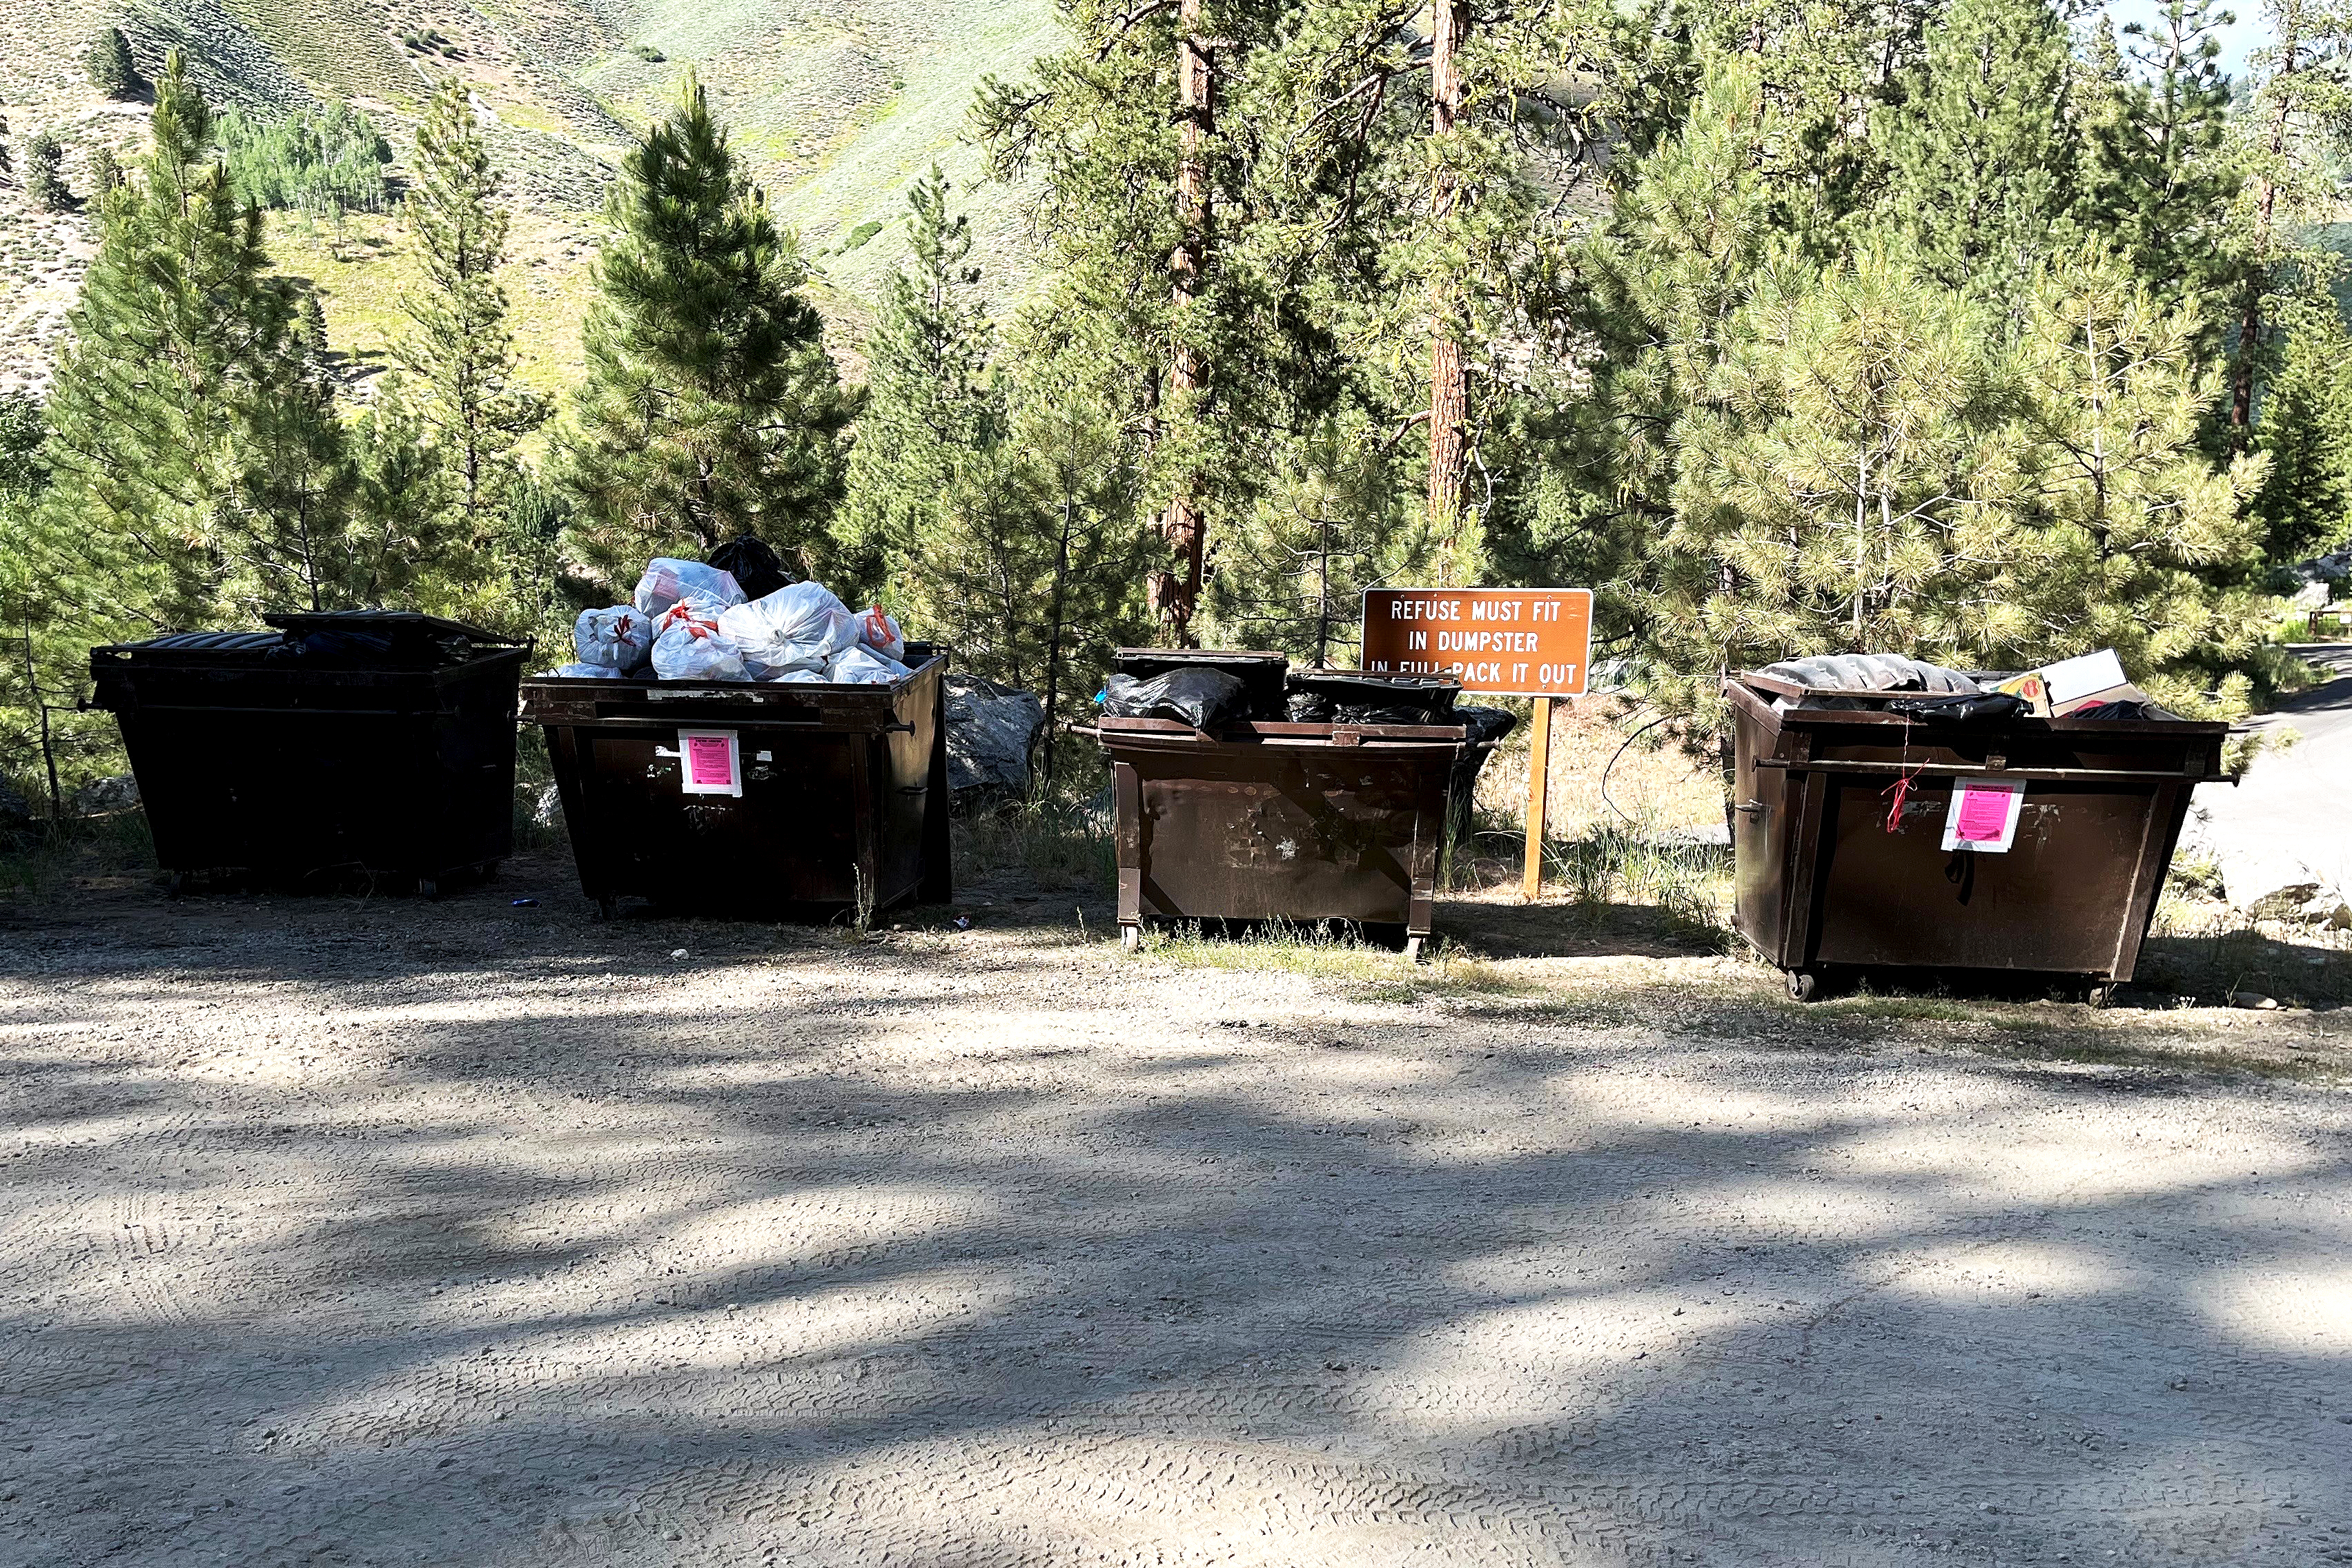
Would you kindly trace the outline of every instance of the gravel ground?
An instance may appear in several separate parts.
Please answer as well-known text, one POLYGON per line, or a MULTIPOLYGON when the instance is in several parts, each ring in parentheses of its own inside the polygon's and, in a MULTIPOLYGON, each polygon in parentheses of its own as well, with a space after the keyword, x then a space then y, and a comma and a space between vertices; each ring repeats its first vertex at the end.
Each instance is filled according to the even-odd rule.
POLYGON ((131 888, 0 922, 0 1562, 11 1564, 1068 1564, 2352 1563, 2352 1100, 2336 1079, 2210 1070, 2263 1029, 2276 1060, 2348 1059, 2334 1015, 2239 1020, 2170 1049, 2178 1020, 2098 1035, 2095 1048, 1959 1022, 1789 1010, 1728 961, 1654 959, 1640 983, 1538 958, 1486 992, 1178 968, 997 907, 969 934, 847 939, 756 926, 584 920, 552 862, 449 902, 159 899, 131 888))

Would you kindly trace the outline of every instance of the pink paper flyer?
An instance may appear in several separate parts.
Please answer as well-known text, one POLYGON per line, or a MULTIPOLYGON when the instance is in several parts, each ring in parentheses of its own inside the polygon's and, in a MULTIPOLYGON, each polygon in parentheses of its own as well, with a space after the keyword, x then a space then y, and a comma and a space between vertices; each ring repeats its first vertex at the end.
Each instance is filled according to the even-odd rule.
POLYGON ((1954 780, 1942 844, 1945 850, 1964 849, 1984 853, 2006 853, 2011 848, 2022 803, 2023 780, 1990 778, 1960 778, 1954 780))
POLYGON ((739 797, 742 795, 740 745, 736 731, 700 731, 681 730, 678 734, 682 792, 690 795, 722 795, 739 797))

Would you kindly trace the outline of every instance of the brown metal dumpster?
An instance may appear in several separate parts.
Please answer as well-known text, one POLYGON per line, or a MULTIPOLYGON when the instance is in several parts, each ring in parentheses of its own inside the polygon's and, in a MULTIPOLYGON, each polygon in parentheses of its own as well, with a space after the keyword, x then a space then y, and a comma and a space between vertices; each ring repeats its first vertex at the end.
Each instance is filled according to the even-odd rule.
POLYGON ((2217 776, 2226 724, 2170 719, 2017 718, 1990 724, 1951 724, 1902 717, 1864 698, 1832 707, 1837 694, 1746 673, 1724 684, 1735 721, 1735 929, 1787 974, 1790 996, 1809 1001, 1825 972, 1893 968, 2040 973, 2084 980, 2095 1003, 2132 976, 2195 785, 2217 776), (1945 844, 1955 783, 1965 779, 2020 789, 2008 850, 1997 854, 1945 844))
POLYGON ((609 919, 625 896, 694 910, 772 918, 819 916, 858 906, 876 911, 903 901, 944 902, 951 897, 943 691, 946 659, 910 644, 911 671, 893 683, 869 685, 534 678, 521 685, 522 717, 542 725, 583 890, 609 919), (700 774, 703 757, 718 771, 700 774))
POLYGON ((1399 928, 1407 954, 1416 958, 1432 928, 1433 900, 1447 812, 1448 781, 1465 740, 1461 727, 1237 721, 1212 735, 1171 720, 1105 717, 1094 731, 1112 763, 1118 874, 1118 918, 1127 946, 1136 946, 1143 919, 1340 921, 1399 928))

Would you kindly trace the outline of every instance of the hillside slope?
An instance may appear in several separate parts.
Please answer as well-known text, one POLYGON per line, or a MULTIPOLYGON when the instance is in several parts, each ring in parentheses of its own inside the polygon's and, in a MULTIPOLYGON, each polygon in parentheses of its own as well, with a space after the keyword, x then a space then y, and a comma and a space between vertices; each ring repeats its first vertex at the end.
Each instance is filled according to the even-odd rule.
MULTIPOLYGON (((89 38, 110 20, 124 26, 142 68, 152 73, 169 47, 184 48, 215 100, 289 110, 345 98, 376 113, 397 141, 441 74, 459 74, 499 119, 491 139, 527 221, 518 226, 519 249, 541 297, 578 291, 604 187, 632 132, 663 110, 686 68, 697 70, 773 205, 822 268, 821 297, 845 339, 855 340, 880 279, 906 253, 897 223, 909 182, 935 161, 958 181, 999 300, 1017 290, 1024 274, 1015 191, 976 185, 977 158, 960 140, 973 90, 984 74, 1015 75, 1060 39, 1051 0, 489 0, 475 5, 399 0, 26 0, 0 14, 0 106, 17 145, 34 130, 54 131, 68 145, 68 183, 84 192, 83 159, 101 141, 128 154, 142 138, 144 105, 108 103, 89 87, 79 60, 89 38)), ((93 237, 86 215, 30 214, 13 181, 0 181, 0 386, 38 382, 93 237)), ((394 248, 376 242, 338 259, 332 296, 354 302, 376 289, 365 258, 394 248)), ((559 364, 572 358, 568 345, 546 342, 534 356, 559 364)), ((318 249, 306 241, 283 247, 289 267, 318 249)))

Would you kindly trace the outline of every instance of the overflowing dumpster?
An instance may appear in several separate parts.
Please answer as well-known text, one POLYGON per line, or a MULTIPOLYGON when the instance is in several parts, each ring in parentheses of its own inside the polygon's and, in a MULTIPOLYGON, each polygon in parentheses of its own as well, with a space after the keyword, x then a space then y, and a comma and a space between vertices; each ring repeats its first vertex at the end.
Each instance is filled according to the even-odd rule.
POLYGON ((1735 732, 1735 929, 1786 974, 1790 996, 1810 1001, 1833 973, 1885 970, 2029 973, 2073 980, 2096 1004, 2133 974, 2195 785, 2218 778, 2226 724, 2178 719, 2143 701, 2113 702, 2065 716, 2037 716, 1989 688, 2001 678, 1958 676, 1909 691, 1827 687, 1759 671, 1725 681, 1735 732))
POLYGON ((1304 672, 1285 679, 1279 654, 1120 649, 1105 713, 1093 731, 1112 764, 1118 870, 1118 916, 1126 945, 1137 946, 1145 920, 1346 921, 1398 941, 1415 958, 1432 931, 1434 891, 1447 829, 1449 794, 1473 745, 1454 707, 1452 683, 1304 672), (1200 672, 1223 670, 1234 684, 1222 705, 1200 672), (1192 717, 1165 717, 1150 710, 1159 695, 1192 717), (1330 712, 1318 721, 1289 719, 1290 711, 1330 712), (1166 685, 1171 672, 1185 674, 1192 687, 1166 685), (1381 722, 1381 719, 1425 717, 1430 722, 1381 722))
POLYGON ((162 868, 177 886, 215 879, 280 884, 352 875, 411 881, 430 896, 454 877, 488 876, 511 849, 517 686, 530 647, 461 623, 405 612, 368 610, 266 616, 272 631, 184 633, 91 649, 92 706, 116 714, 162 868))
POLYGON ((903 902, 943 902, 951 897, 943 658, 923 643, 906 644, 909 669, 887 683, 755 682, 619 678, 536 677, 522 683, 522 717, 542 728, 583 889, 608 919, 631 897, 677 910, 794 920, 881 910, 903 902))

